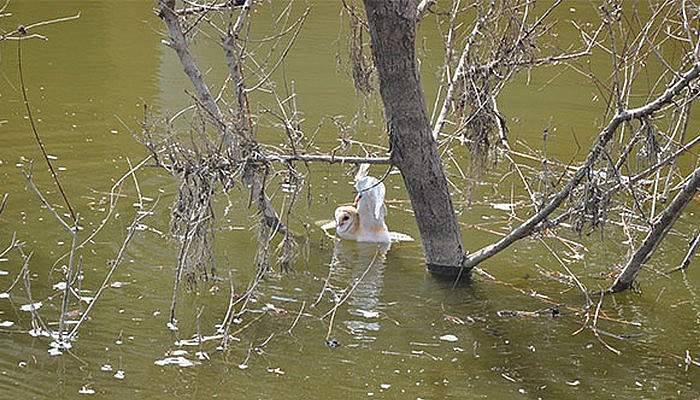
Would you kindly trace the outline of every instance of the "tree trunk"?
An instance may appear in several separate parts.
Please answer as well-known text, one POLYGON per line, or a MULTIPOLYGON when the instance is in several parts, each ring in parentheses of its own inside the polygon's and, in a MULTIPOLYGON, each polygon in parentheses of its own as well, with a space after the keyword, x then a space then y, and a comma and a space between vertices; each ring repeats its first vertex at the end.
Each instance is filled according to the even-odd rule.
POLYGON ((617 278, 610 290, 613 292, 619 292, 630 288, 635 279, 642 267, 648 260, 680 215, 685 207, 692 199, 700 187, 700 168, 697 168, 667 208, 662 213, 654 224, 640 247, 633 255, 617 278))
POLYGON ((415 55, 415 43, 417 16, 417 3, 411 0, 364 0, 371 38, 372 51, 378 72, 380 91, 383 100, 390 139, 392 163, 398 167, 402 174, 416 218, 429 270, 439 273, 457 274, 464 258, 460 230, 454 211, 436 143, 432 137, 415 55))

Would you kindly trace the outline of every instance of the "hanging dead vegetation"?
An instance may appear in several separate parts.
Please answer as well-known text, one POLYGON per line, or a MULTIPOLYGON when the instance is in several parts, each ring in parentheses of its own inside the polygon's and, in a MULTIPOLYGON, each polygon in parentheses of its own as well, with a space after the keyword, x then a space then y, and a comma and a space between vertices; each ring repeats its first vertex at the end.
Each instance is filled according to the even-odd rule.
MULTIPOLYGON (((371 55, 367 22, 362 7, 357 6, 355 0, 343 0, 343 7, 341 11, 341 21, 347 21, 347 34, 344 34, 345 30, 341 25, 341 36, 347 36, 347 39, 342 37, 338 39, 341 43, 347 41, 347 65, 356 93, 361 95, 366 98, 371 94, 376 86, 375 66, 371 55)), ((342 64, 343 56, 339 50, 336 56, 338 63, 342 64)))
MULTIPOLYGON (((172 207, 172 236, 180 243, 171 309, 171 326, 176 327, 176 302, 181 280, 185 279, 191 283, 211 277, 214 272, 214 234, 218 214, 237 206, 239 212, 252 207, 257 229, 257 252, 253 263, 257 269, 255 281, 259 282, 276 265, 280 271, 290 271, 301 249, 299 241, 304 239, 290 230, 293 210, 305 189, 307 204, 311 199, 311 189, 302 171, 294 163, 318 162, 360 164, 365 158, 340 156, 355 145, 350 135, 341 135, 339 147, 330 154, 316 154, 312 139, 316 135, 305 135, 302 128, 304 116, 297 106, 297 94, 293 81, 275 82, 272 78, 285 62, 309 14, 308 8, 295 20, 294 2, 290 2, 275 14, 273 32, 261 38, 251 36, 250 19, 253 1, 211 6, 202 5, 179 8, 177 0, 159 0, 158 14, 169 31, 163 42, 174 51, 193 87, 192 104, 168 118, 145 119, 141 141, 151 152, 154 160, 176 180, 179 189, 172 207), (229 74, 217 92, 212 91, 212 82, 208 82, 192 52, 196 37, 218 37, 229 74), (222 211, 218 211, 215 200, 235 187, 248 191, 247 202, 233 201, 222 211), (276 144, 262 144, 255 138, 259 129, 272 129, 280 132, 283 140, 276 144), (256 92, 256 106, 252 107, 248 97, 256 92)), ((372 65, 366 54, 361 22, 353 19, 352 59, 358 63, 353 75, 359 92, 370 93, 372 65)), ((345 127, 340 118, 330 117, 330 121, 345 127)), ((248 293, 254 293, 255 282, 248 293)))
MULTIPOLYGON (((498 110, 497 99, 504 86, 520 71, 542 65, 553 64, 590 55, 592 44, 590 40, 584 42, 579 50, 557 53, 551 29, 554 23, 550 14, 562 3, 558 1, 546 9, 537 8, 535 2, 516 0, 500 0, 467 4, 454 0, 446 17, 440 21, 444 27, 444 42, 446 57, 442 72, 442 86, 436 103, 442 106, 434 111, 432 125, 434 138, 444 144, 457 140, 465 145, 470 151, 473 166, 484 168, 490 156, 495 156, 500 145, 507 145, 507 130, 506 117, 498 110), (469 13, 476 14, 471 26, 463 23, 463 16, 469 13)), ((594 31, 591 36, 595 40, 599 31, 594 31)))

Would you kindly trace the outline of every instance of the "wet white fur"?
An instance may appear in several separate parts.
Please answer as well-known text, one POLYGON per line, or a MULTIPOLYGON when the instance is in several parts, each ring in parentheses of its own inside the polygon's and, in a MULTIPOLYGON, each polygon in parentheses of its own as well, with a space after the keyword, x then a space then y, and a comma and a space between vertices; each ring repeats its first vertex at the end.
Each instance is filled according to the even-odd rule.
POLYGON ((390 235, 384 220, 386 215, 386 208, 384 204, 385 186, 375 178, 370 176, 364 176, 357 179, 355 185, 358 195, 355 206, 339 206, 335 211, 336 233, 341 239, 353 240, 364 242, 390 242, 390 235))

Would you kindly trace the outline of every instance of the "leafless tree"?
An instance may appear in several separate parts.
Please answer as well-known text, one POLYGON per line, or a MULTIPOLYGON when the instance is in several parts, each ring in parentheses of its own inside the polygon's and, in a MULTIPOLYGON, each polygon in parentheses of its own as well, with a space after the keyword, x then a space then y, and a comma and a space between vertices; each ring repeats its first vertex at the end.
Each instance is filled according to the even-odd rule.
MULTIPOLYGON (((260 248, 257 267, 267 270, 270 241, 278 232, 284 235, 280 249, 294 249, 294 236, 285 221, 305 180, 294 164, 318 162, 390 164, 401 171, 421 236, 427 264, 431 272, 459 276, 504 250, 517 241, 555 229, 566 221, 580 234, 587 229, 604 227, 612 212, 631 212, 651 230, 658 219, 657 203, 670 194, 678 169, 675 159, 689 152, 699 141, 686 133, 700 73, 697 6, 694 2, 669 0, 624 7, 621 2, 607 1, 599 6, 600 22, 584 28, 572 22, 582 38, 580 45, 561 50, 550 34, 555 28, 553 16, 563 1, 556 1, 542 10, 532 1, 504 0, 464 4, 455 0, 447 7, 441 2, 407 0, 392 2, 364 0, 364 16, 353 1, 342 2, 350 23, 350 72, 359 93, 371 93, 375 73, 383 102, 390 144, 389 155, 378 152, 364 156, 314 152, 301 124, 293 90, 281 96, 270 78, 292 48, 309 10, 294 22, 290 18, 291 2, 281 11, 279 33, 268 40, 285 49, 279 59, 257 62, 264 49, 249 40, 250 10, 256 3, 189 4, 180 8, 176 0, 160 0, 158 12, 168 29, 167 45, 175 51, 193 87, 194 115, 202 123, 193 124, 194 145, 186 146, 174 131, 172 119, 144 127, 146 145, 152 150, 156 160, 180 181, 180 191, 173 215, 174 232, 181 240, 181 254, 200 261, 185 261, 187 265, 209 262, 206 256, 210 243, 211 201, 220 188, 225 192, 239 182, 247 188, 260 216, 260 248), (584 75, 607 103, 605 123, 580 164, 551 160, 535 151, 521 152, 510 145, 508 120, 498 108, 499 93, 518 73, 545 65, 562 65, 584 75), (450 190, 455 187, 444 171, 448 161, 440 156, 462 144, 469 151, 472 172, 485 167, 487 159, 505 159, 519 175, 531 203, 523 222, 495 243, 470 253, 464 250, 450 190), (445 61, 441 76, 442 83, 432 114, 428 112, 420 80, 415 49, 417 23, 433 14, 442 23, 445 42, 445 61), (218 36, 229 75, 217 95, 212 92, 191 52, 192 35, 206 28, 218 36), (253 132, 260 117, 251 111, 248 93, 264 89, 274 106, 262 110, 277 120, 286 143, 281 148, 259 143, 253 132), (289 190, 282 214, 275 211, 265 191, 269 176, 283 176, 289 190), (663 66, 645 101, 636 102, 639 76, 647 63, 663 66), (597 51, 611 57, 609 75, 598 77, 582 61, 597 51), (516 160, 542 161, 543 174, 522 164, 516 160), (663 58, 667 45, 681 49, 673 59, 663 58), (655 188, 650 192, 639 183, 653 175, 655 188), (368 35, 374 63, 369 64, 364 52, 368 35), (244 76, 242 65, 249 63, 255 76, 244 76), (639 161, 635 170, 628 160, 635 152, 639 161), (207 16, 214 14, 226 16, 217 24, 207 16), (474 15, 470 23, 463 23, 467 15, 474 15)), ((666 209, 677 218, 683 207, 666 209)), ((692 185, 682 187, 692 198, 692 185)), ((289 265, 293 256, 280 257, 289 265)))

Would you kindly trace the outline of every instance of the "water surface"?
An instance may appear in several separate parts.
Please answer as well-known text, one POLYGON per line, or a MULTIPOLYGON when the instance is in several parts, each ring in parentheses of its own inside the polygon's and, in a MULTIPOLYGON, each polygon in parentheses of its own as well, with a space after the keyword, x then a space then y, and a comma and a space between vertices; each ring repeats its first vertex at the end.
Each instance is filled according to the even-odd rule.
MULTIPOLYGON (((139 191, 159 203, 154 214, 130 244, 124 263, 83 327, 71 351, 55 358, 48 354, 49 340, 28 335, 32 318, 19 307, 30 302, 20 283, 9 299, 0 299, 0 321, 15 322, 0 332, 0 398, 77 398, 81 389, 93 389, 95 398, 385 398, 408 399, 473 398, 698 398, 698 367, 683 363, 686 351, 697 360, 700 316, 697 267, 685 275, 661 273, 679 263, 686 249, 686 235, 697 227, 698 203, 692 204, 640 278, 641 293, 624 293, 605 299, 600 329, 625 338, 603 337, 620 355, 605 348, 588 329, 576 334, 585 319, 576 313, 585 303, 581 293, 546 276, 566 272, 538 240, 524 240, 481 266, 496 279, 476 273, 471 281, 456 286, 425 273, 420 243, 397 243, 387 250, 370 244, 336 243, 315 227, 314 222, 330 218, 334 205, 352 201, 351 170, 341 166, 313 165, 309 177, 313 201, 297 207, 295 230, 309 224, 308 257, 301 257, 290 273, 273 272, 261 285, 254 304, 235 329, 237 338, 226 352, 217 351, 218 340, 192 346, 177 346, 197 333, 211 335, 227 309, 231 276, 236 292, 241 293, 254 273, 255 220, 244 189, 232 190, 233 213, 223 216, 226 199, 218 199, 217 271, 222 280, 206 282, 180 294, 178 332, 166 329, 177 247, 168 237, 169 209, 177 188, 169 176, 153 167, 138 172, 139 191), (356 278, 365 275, 336 315, 330 336, 340 347, 326 346, 329 319, 320 319, 356 278), (195 363, 190 367, 155 365, 167 356, 181 356, 195 363), (288 334, 303 305, 304 313, 288 334)), ((50 40, 24 42, 23 53, 27 88, 39 129, 84 226, 83 237, 100 223, 109 210, 109 192, 116 180, 147 154, 131 134, 138 131, 144 105, 170 116, 188 103, 188 85, 171 50, 160 44, 163 27, 152 11, 152 2, 62 1, 12 1, 12 16, 0 20, 4 29, 23 23, 82 12, 79 20, 41 29, 50 40)), ((0 217, 0 245, 5 245, 15 231, 31 256, 32 298, 43 300, 42 316, 52 324, 56 319, 61 296, 51 287, 61 280, 59 257, 67 252, 70 240, 27 188, 20 169, 34 159, 36 180, 58 207, 62 203, 50 181, 28 127, 18 85, 16 42, 0 44, 0 194, 10 193, 7 209, 0 217)), ((284 74, 295 83, 308 132, 324 121, 315 143, 326 152, 337 145, 337 129, 327 122, 329 116, 342 116, 347 123, 364 106, 367 114, 354 138, 386 146, 379 100, 358 101, 346 72, 336 65, 339 25, 338 4, 317 0, 299 40, 284 65, 284 74)), ((502 110, 511 120, 512 136, 539 149, 544 127, 556 127, 547 144, 550 155, 567 162, 572 154, 572 134, 586 148, 602 120, 602 104, 590 101, 595 94, 578 75, 569 70, 545 68, 512 83, 501 98, 502 110)), ((479 175, 473 198, 455 192, 466 248, 473 250, 498 239, 491 231, 506 232, 509 213, 492 204, 510 202, 512 184, 519 199, 518 180, 500 182, 507 166, 479 175)), ((558 240, 545 238, 591 291, 608 286, 615 266, 624 262, 627 248, 614 226, 604 233, 581 238, 563 232, 589 250, 580 261, 558 240)), ((84 288, 93 292, 99 286, 126 233, 138 198, 134 185, 128 180, 108 224, 83 252, 84 288)), ((390 228, 419 237, 399 175, 391 175, 387 182, 390 228)), ((442 56, 434 23, 428 20, 420 33, 426 44, 422 71, 429 105, 436 91, 435 75, 442 56)), ((196 53, 211 82, 223 82, 223 58, 215 45, 200 37, 196 53)), ((21 255, 14 251, 0 262, 0 290, 9 286, 22 267, 21 255)), ((593 20, 596 12, 588 2, 574 2, 556 18, 593 20)), ((258 135, 272 145, 285 139, 263 118, 258 135)), ((575 32, 562 28, 563 35, 573 42, 575 32)), ((253 20, 270 23, 263 12, 253 20)), ((603 54, 592 61, 604 65, 603 54)))

